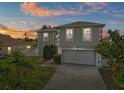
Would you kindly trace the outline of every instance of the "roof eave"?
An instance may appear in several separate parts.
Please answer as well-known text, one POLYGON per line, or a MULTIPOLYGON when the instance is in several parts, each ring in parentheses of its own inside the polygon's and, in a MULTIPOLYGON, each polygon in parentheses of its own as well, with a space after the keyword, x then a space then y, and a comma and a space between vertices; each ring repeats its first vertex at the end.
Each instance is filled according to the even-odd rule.
POLYGON ((74 28, 81 27, 105 27, 105 24, 100 24, 102 25, 87 25, 83 26, 85 25, 79 26, 60 26, 54 28, 65 28, 76 27, 74 28))

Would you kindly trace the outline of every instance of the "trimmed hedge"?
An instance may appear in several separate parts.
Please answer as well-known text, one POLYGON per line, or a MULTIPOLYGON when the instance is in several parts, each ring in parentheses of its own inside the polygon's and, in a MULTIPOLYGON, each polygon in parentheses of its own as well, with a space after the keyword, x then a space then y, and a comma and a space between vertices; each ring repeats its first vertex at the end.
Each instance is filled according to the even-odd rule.
POLYGON ((58 64, 61 64, 61 55, 59 54, 55 54, 53 58, 54 62, 58 64))
POLYGON ((43 50, 43 57, 46 59, 52 59, 54 54, 57 54, 57 47, 53 45, 46 45, 43 50))

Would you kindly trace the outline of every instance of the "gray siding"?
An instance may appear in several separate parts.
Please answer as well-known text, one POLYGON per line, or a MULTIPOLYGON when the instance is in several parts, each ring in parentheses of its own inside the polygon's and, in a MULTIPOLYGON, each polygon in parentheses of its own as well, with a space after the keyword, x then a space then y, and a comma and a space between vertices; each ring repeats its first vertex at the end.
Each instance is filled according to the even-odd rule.
MULTIPOLYGON (((83 48, 94 49, 97 44, 98 44, 100 36, 101 30, 100 32, 100 28, 103 29, 100 27, 85 27, 81 28, 83 27, 81 27, 76 28, 70 27, 73 28, 74 32, 74 40, 72 41, 66 41, 65 38, 65 29, 67 28, 61 28, 57 29, 59 30, 60 37, 59 35, 60 40, 60 44, 59 47, 62 48, 77 48, 75 47, 83 48), (92 29, 92 41, 83 41, 82 38, 83 38, 82 36, 83 32, 82 30, 83 28, 90 28, 92 29)), ((42 32, 43 31, 39 32, 38 37, 39 37, 38 40, 39 53, 42 57, 43 53, 43 47, 46 45, 52 45, 54 44, 55 36, 56 32, 50 31, 44 31, 42 32), (43 34, 44 32, 48 32, 48 41, 43 41, 43 34)))
POLYGON ((82 28, 73 28, 74 30, 74 41, 66 41, 65 38, 65 29, 60 29, 60 47, 63 48, 72 48, 77 47, 86 48, 90 48, 94 49, 94 48, 97 44, 99 41, 99 32, 100 34, 99 29, 101 27, 89 27, 92 28, 92 41, 82 41, 82 28))
MULTIPOLYGON (((55 38, 55 35, 56 33, 55 32, 48 32, 48 41, 43 41, 43 34, 44 32, 41 32, 38 34, 38 47, 39 47, 39 53, 41 56, 43 55, 43 48, 45 45, 53 45, 54 44, 54 38, 55 38)), ((45 31, 46 32, 46 31, 45 31)))

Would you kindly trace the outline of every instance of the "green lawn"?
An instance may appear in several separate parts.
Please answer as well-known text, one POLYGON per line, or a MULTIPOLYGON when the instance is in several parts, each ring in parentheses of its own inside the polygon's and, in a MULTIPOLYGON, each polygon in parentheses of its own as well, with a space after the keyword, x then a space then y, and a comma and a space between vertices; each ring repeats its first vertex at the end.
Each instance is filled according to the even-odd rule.
MULTIPOLYGON (((121 80, 119 83, 116 79, 113 79, 111 70, 109 69, 111 68, 105 67, 104 67, 100 69, 99 70, 106 85, 109 90, 117 90, 124 89, 124 84, 121 80)), ((123 81, 124 79, 124 73, 121 78, 123 81)))
POLYGON ((18 58, 19 62, 18 62, 12 61, 15 59, 12 57, 8 57, 4 59, 0 60, 0 90, 5 89, 9 89, 16 90, 21 89, 19 90, 28 89, 32 89, 30 90, 38 89, 42 89, 48 82, 54 73, 56 69, 56 68, 41 67, 40 65, 47 60, 44 60, 40 57, 29 57, 23 56, 23 57, 18 58), (21 62, 19 61, 23 61, 24 62, 21 62))

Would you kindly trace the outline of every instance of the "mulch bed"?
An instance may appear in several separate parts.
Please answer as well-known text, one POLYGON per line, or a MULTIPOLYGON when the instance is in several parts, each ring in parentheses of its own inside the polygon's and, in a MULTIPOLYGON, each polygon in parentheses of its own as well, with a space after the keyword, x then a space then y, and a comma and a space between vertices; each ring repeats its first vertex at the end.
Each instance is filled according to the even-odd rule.
POLYGON ((108 67, 104 67, 104 68, 99 69, 100 74, 101 74, 106 85, 109 90, 117 90, 121 88, 118 88, 113 82, 111 74, 112 76, 112 74, 109 68, 108 67))

